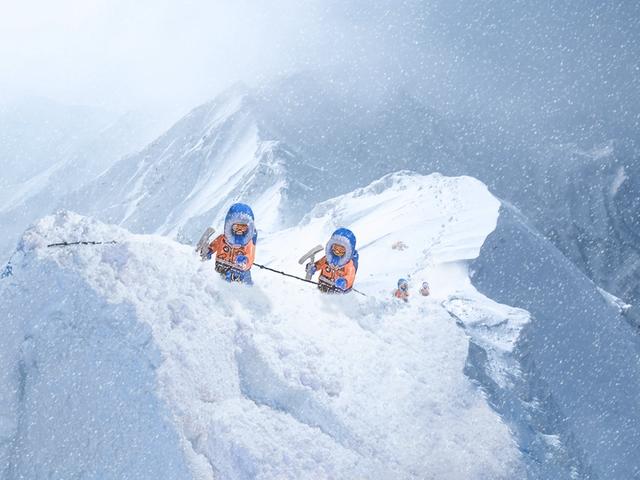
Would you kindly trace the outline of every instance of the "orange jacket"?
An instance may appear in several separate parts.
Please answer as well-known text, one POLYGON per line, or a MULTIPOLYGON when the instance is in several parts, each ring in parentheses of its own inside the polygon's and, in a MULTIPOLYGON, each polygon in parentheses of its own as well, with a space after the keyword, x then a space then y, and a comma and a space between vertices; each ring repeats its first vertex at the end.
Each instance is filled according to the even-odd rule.
POLYGON ((324 281, 333 285, 338 278, 344 277, 347 283, 346 291, 352 288, 355 280, 356 270, 353 260, 350 260, 347 264, 342 267, 335 267, 329 264, 328 264, 326 256, 314 263, 316 268, 320 273, 320 282, 324 281))
POLYGON ((408 291, 404 291, 400 289, 396 289, 394 293, 394 296, 397 298, 407 301, 409 296, 409 292, 408 291))
POLYGON ((239 270, 249 270, 253 265, 255 257, 255 245, 252 240, 244 246, 235 248, 230 246, 225 238, 224 234, 221 234, 208 246, 211 253, 216 255, 216 263, 220 263, 239 270), (241 255, 247 256, 247 264, 238 264, 236 258, 241 255))

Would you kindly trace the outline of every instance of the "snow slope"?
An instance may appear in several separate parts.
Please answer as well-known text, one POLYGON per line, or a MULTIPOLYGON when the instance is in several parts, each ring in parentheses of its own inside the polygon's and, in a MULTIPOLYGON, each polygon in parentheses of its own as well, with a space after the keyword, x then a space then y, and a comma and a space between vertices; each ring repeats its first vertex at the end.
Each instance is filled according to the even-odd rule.
POLYGON ((638 214, 640 198, 640 165, 638 148, 631 142, 612 140, 587 149, 573 143, 539 146, 531 151, 521 153, 522 157, 531 157, 530 162, 519 171, 527 181, 527 186, 506 177, 489 184, 491 189, 518 207, 536 229, 553 242, 558 249, 600 287, 632 304, 627 317, 640 325, 640 314, 636 307, 640 298, 640 218, 638 214))
MULTIPOLYGON (((640 477, 640 463, 637 452, 640 441, 640 341, 636 330, 621 314, 620 306, 603 296, 595 284, 545 239, 529 226, 517 210, 506 204, 502 208, 496 230, 489 236, 473 266, 474 271, 473 282, 483 293, 498 301, 523 308, 530 312, 531 320, 520 333, 515 350, 515 357, 522 375, 510 396, 530 405, 519 412, 506 402, 496 408, 528 428, 553 435, 566 451, 567 458, 560 459, 572 467, 576 478, 597 479, 634 479, 640 477)), ((489 387, 501 395, 499 388, 489 387)), ((552 474, 541 478, 554 478, 552 474)))
POLYGON ((0 378, 0 469, 6 478, 226 478, 508 479, 525 477, 523 459, 509 428, 490 407, 483 391, 464 374, 470 338, 442 304, 453 295, 474 297, 480 310, 494 304, 474 290, 468 278, 467 261, 477 256, 486 236, 495 228, 500 204, 480 182, 467 177, 418 176, 405 173, 388 176, 365 188, 317 206, 299 226, 264 236, 259 244, 257 261, 294 272, 303 270, 294 260, 312 245, 324 241, 338 224, 350 225, 357 234, 362 259, 356 286, 368 294, 337 297, 320 295, 313 286, 254 268, 255 287, 226 284, 217 277, 210 262, 200 264, 190 248, 162 237, 137 235, 68 212, 45 218, 25 234, 13 275, 0 283, 0 315, 7 319, 7 334, 0 339, 0 361, 7 366, 0 378), (412 277, 413 288, 421 279, 435 279, 432 298, 415 297, 409 306, 391 299, 391 291, 399 275, 412 277), (46 249, 50 241, 88 239, 117 240, 118 244, 46 249), (404 251, 391 248, 398 239, 408 244, 404 251))
POLYGON ((280 226, 284 199, 286 194, 285 162, 291 155, 284 146, 259 130, 251 102, 243 86, 237 85, 211 102, 196 108, 138 154, 122 160, 94 182, 64 200, 62 205, 108 222, 118 224, 139 233, 155 233, 172 236, 188 243, 197 240, 203 228, 212 218, 221 219, 231 203, 241 198, 255 206, 264 229, 275 230, 280 226))

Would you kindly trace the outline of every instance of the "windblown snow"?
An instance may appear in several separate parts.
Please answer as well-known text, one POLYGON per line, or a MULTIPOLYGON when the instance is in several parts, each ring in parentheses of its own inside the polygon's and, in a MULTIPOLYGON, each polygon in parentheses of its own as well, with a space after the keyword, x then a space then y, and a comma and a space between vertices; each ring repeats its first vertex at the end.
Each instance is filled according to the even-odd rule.
POLYGON ((496 356, 511 349, 520 326, 529 320, 525 312, 495 303, 475 291, 468 278, 467 261, 477 257, 484 240, 495 228, 500 204, 481 183, 473 178, 391 174, 365 188, 320 204, 296 227, 261 237, 255 261, 301 275, 296 259, 316 243, 324 243, 335 227, 345 225, 356 231, 361 258, 356 287, 368 295, 322 296, 313 286, 254 267, 255 287, 227 284, 218 277, 210 262, 201 263, 190 247, 160 236, 138 235, 66 211, 42 219, 24 235, 13 276, 0 282, 0 314, 6 321, 0 344, 0 391, 0 470, 2 478, 311 479, 524 479, 523 457, 509 428, 487 402, 484 392, 464 374, 469 348, 469 334, 459 326, 460 315, 470 320, 506 317, 512 333, 494 340, 496 356), (413 295, 409 305, 392 300, 391 292, 399 276, 410 278, 413 295), (114 244, 46 248, 48 243, 89 239, 118 241, 114 244), (432 297, 420 297, 416 290, 423 279, 432 281, 432 297), (400 240, 406 249, 391 248, 400 240))

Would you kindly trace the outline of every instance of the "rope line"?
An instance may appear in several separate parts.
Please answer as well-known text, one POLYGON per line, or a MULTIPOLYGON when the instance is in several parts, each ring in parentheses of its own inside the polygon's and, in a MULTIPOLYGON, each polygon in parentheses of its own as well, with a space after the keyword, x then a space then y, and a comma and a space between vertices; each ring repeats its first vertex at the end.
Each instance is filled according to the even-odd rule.
POLYGON ((109 241, 87 241, 65 242, 67 241, 56 243, 48 244, 47 247, 60 247, 76 245, 90 245, 113 244, 117 244, 118 242, 114 240, 109 241))
MULTIPOLYGON (((317 286, 320 283, 287 273, 282 271, 276 270, 266 266, 256 263, 252 265, 254 265, 262 269, 264 269, 292 278, 299 280, 304 282, 313 284, 317 286)), ((361 295, 366 296, 366 294, 352 287, 351 290, 361 295)))
MULTIPOLYGON (((75 245, 92 245, 113 244, 117 244, 118 242, 114 240, 109 241, 87 241, 65 242, 52 243, 47 245, 48 248, 53 247, 63 247, 75 245)), ((287 273, 283 271, 274 269, 267 266, 256 263, 254 263, 255 266, 261 269, 267 270, 281 275, 299 280, 308 283, 315 285, 319 285, 319 283, 311 280, 287 273)), ((360 291, 354 288, 350 289, 360 295, 367 296, 367 295, 360 291)))
POLYGON ((285 276, 297 279, 304 282, 310 283, 316 285, 320 284, 319 283, 311 280, 307 280, 306 278, 299 277, 282 271, 276 270, 272 268, 256 263, 252 264, 262 269, 268 270, 285 276))

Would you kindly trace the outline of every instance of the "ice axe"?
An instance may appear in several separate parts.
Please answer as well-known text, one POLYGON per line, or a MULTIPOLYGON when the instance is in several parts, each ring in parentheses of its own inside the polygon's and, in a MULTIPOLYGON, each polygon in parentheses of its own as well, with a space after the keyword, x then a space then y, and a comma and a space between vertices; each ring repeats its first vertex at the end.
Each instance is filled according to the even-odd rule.
POLYGON ((310 274, 309 270, 308 265, 315 263, 315 255, 325 249, 322 245, 317 245, 310 250, 301 257, 298 261, 300 265, 304 264, 306 261, 310 261, 307 265, 306 272, 306 279, 309 280, 312 278, 312 274, 310 274))
POLYGON ((195 250, 199 255, 202 260, 206 260, 208 253, 208 249, 210 242, 211 238, 215 232, 215 229, 211 227, 208 227, 203 234, 197 244, 195 250))

